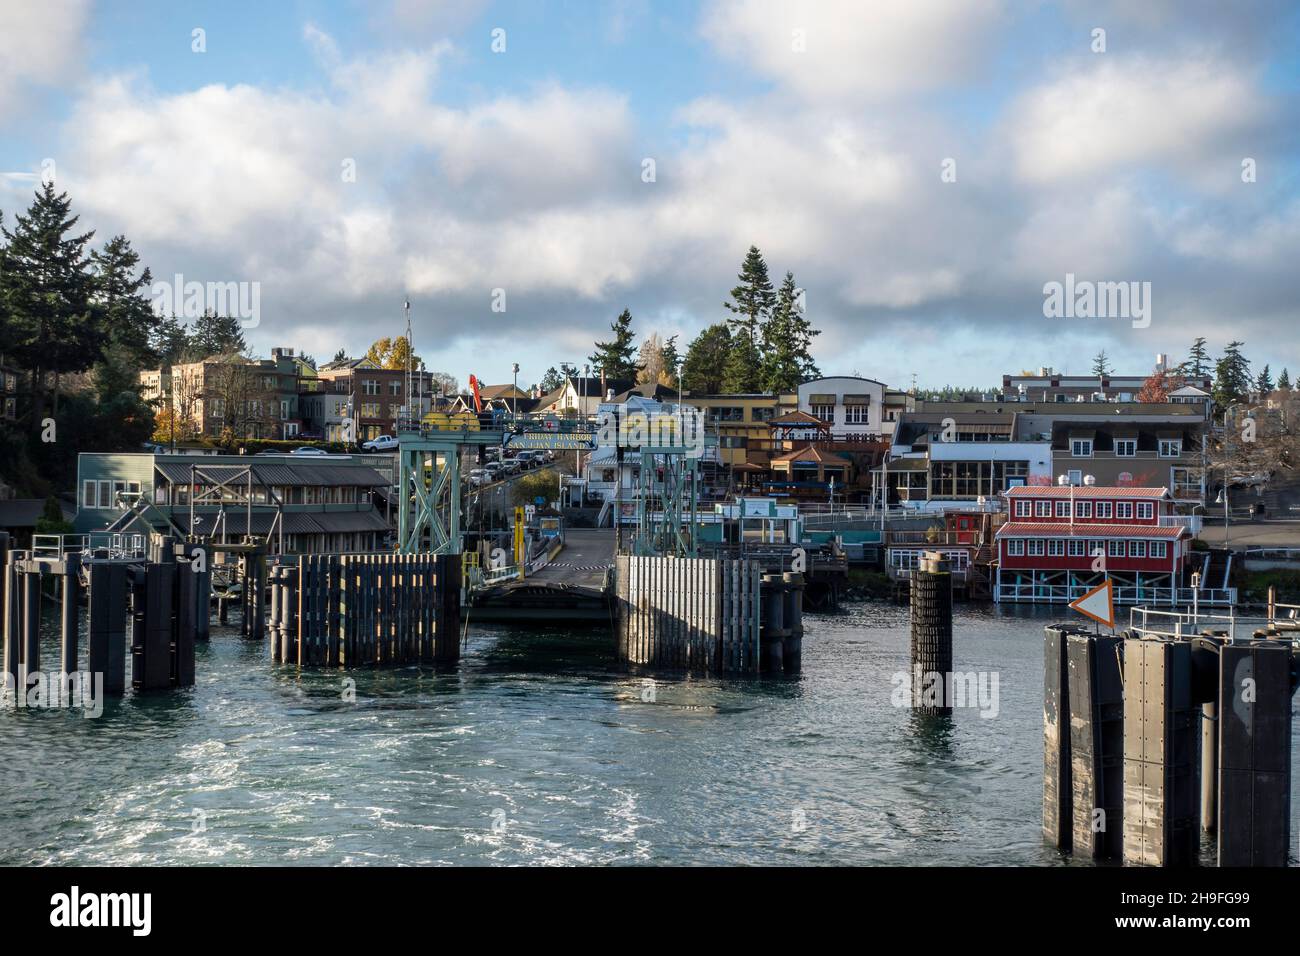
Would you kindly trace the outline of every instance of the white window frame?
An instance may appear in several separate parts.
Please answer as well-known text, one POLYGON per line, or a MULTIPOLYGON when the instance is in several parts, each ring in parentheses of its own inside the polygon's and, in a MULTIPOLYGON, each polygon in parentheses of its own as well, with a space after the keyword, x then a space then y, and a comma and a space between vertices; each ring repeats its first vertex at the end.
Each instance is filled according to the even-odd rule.
POLYGON ((1112 539, 1108 541, 1107 554, 1111 557, 1124 557, 1126 553, 1126 541, 1117 539, 1112 539))
POLYGON ((1045 544, 1043 539, 1028 539, 1027 555, 1032 556, 1044 556, 1045 552, 1045 544))
POLYGON ((1130 540, 1128 544, 1128 556, 1135 558, 1147 558, 1147 542, 1143 540, 1130 540))
POLYGON ((1182 455, 1182 441, 1179 439, 1160 439, 1158 443, 1158 456, 1161 458, 1180 458, 1182 455))
POLYGON ((1113 517, 1113 511, 1112 502, 1108 501, 1097 501, 1095 510, 1097 519, 1109 519, 1113 517))
POLYGON ((1071 439, 1071 456, 1076 458, 1083 457, 1093 458, 1093 441, 1089 439, 1071 439))
POLYGON ((1137 443, 1135 439, 1117 439, 1114 444, 1115 446, 1115 455, 1118 457, 1136 457, 1137 443))
POLYGON ((1044 499, 1037 499, 1035 505, 1035 517, 1051 517, 1051 510, 1052 501, 1044 499))
POLYGON ((97 508, 98 496, 98 489, 97 482, 93 479, 83 479, 82 508, 93 509, 97 508))
POLYGON ((1068 518, 1070 503, 1068 500, 1061 500, 1056 502, 1055 503, 1055 517, 1060 518, 1068 518))
POLYGON ((1065 543, 1064 539, 1054 538, 1048 540, 1048 556, 1055 557, 1061 557, 1065 556, 1065 543))
POLYGON ((1133 518, 1134 511, 1133 506, 1133 502, 1129 501, 1116 502, 1116 508, 1115 517, 1118 519, 1128 520, 1133 518))
POLYGON ((1032 503, 1027 500, 1017 500, 1015 503, 1015 517, 1032 517, 1032 503))
POLYGON ((1024 556, 1025 550, 1025 543, 1024 539, 1016 538, 1012 538, 1007 541, 1008 546, 1007 550, 1008 556, 1024 556))
POLYGON ((1092 518, 1092 501, 1076 501, 1075 517, 1082 518, 1092 518))
POLYGON ((1154 506, 1153 502, 1147 501, 1137 502, 1137 518, 1141 520, 1149 520, 1153 518, 1154 512, 1154 506))
POLYGON ((1070 539, 1068 546, 1068 554, 1072 557, 1087 557, 1087 543, 1081 539, 1070 539))
POLYGON ((1159 559, 1163 559, 1167 557, 1167 543, 1163 541, 1153 541, 1149 543, 1148 554, 1148 558, 1159 559))

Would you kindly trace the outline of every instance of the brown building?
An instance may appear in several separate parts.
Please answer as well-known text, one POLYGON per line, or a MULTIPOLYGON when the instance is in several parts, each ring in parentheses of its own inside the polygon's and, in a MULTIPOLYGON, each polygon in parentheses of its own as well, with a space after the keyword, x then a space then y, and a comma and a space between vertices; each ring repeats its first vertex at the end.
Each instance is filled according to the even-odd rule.
MULTIPOLYGON (((329 437, 333 430, 341 428, 344 420, 350 418, 355 422, 354 441, 365 442, 382 435, 394 435, 406 404, 407 374, 405 370, 385 369, 368 358, 342 360, 324 365, 317 371, 318 385, 312 390, 327 396, 342 396, 344 400, 315 403, 308 400, 308 406, 314 411, 309 423, 312 433, 329 437), (313 416, 318 403, 322 409, 320 421, 313 416)), ((409 417, 417 419, 429 411, 433 386, 432 376, 427 372, 416 371, 414 375, 415 399, 409 417)))

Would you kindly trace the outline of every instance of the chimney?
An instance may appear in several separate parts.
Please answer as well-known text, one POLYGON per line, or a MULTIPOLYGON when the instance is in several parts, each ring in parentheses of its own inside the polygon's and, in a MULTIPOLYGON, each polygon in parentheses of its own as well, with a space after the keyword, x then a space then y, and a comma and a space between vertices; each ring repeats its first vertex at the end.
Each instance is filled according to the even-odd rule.
POLYGON ((601 393, 605 394, 607 390, 606 373, 604 366, 600 370, 601 393))
POLYGON ((1155 370, 1156 373, 1162 373, 1167 370, 1168 360, 1167 354, 1163 353, 1156 353, 1155 370))

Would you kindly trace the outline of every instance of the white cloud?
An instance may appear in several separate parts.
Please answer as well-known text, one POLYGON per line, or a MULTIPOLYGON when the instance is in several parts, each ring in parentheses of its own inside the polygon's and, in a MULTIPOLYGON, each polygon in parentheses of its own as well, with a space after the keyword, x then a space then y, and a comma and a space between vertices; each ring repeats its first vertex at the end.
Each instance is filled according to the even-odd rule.
POLYGON ((8 3, 0 14, 0 117, 16 112, 31 93, 42 87, 67 87, 78 73, 81 59, 82 38, 89 6, 88 0, 44 0, 39 3, 8 3))
POLYGON ((849 0, 715 0, 703 16, 702 33, 726 56, 811 99, 830 97, 876 98, 944 86, 968 76, 989 52, 989 36, 999 25, 1002 3, 991 0, 907 0, 903 2, 878 3, 849 0))
POLYGON ((1202 185, 1226 189, 1240 182, 1240 160, 1261 146, 1257 135, 1269 117, 1268 101, 1249 70, 1226 61, 1200 57, 1162 60, 1106 54, 1092 57, 1053 80, 1025 93, 1011 111, 1008 130, 1017 175, 1026 182, 1038 184, 1075 180, 1140 167, 1192 176, 1202 185))

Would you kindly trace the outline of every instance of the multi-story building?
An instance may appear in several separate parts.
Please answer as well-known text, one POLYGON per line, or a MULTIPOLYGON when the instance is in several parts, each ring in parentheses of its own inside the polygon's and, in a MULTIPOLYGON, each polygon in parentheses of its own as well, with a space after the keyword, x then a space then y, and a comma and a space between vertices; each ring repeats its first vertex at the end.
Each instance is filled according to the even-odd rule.
POLYGON ((778 415, 778 397, 770 394, 750 393, 744 394, 689 395, 686 400, 704 413, 706 431, 717 436, 719 456, 722 463, 733 469, 742 466, 765 468, 769 465, 773 452, 769 422, 778 415))
MULTIPOLYGON (((1116 603, 1168 604, 1191 603, 1183 574, 1191 552, 1189 524, 1197 519, 1174 513, 1174 501, 1165 488, 1077 486, 1019 486, 1006 491, 1007 521, 996 532, 998 560, 993 598, 1001 602, 1064 603, 1077 599, 1109 578, 1113 583, 1116 603)), ((1227 603, 1231 595, 1207 590, 1200 597, 1207 603, 1227 603)))
POLYGON ((248 533, 265 540, 271 553, 311 553, 377 550, 391 529, 378 494, 392 484, 392 456, 382 455, 340 455, 320 456, 258 455, 254 456, 116 453, 81 453, 78 460, 78 508, 73 528, 79 533, 101 531, 123 520, 129 503, 142 495, 149 505, 140 516, 114 528, 126 532, 170 531, 239 541, 248 533), (227 482, 222 503, 195 503, 195 524, 190 525, 190 499, 216 490, 220 482, 227 482), (245 502, 251 484, 252 527, 245 502))
POLYGON ((413 372, 412 408, 407 409, 407 372, 402 369, 385 369, 368 358, 342 360, 324 365, 317 371, 318 383, 307 395, 344 396, 345 402, 325 400, 308 403, 309 410, 321 416, 307 419, 311 431, 324 437, 346 434, 348 420, 352 421, 353 441, 364 442, 385 434, 394 435, 400 418, 419 419, 431 409, 433 386, 432 375, 426 371, 413 372))
MULTIPOLYGON (((1066 375, 1044 366, 1035 375, 1004 375, 1002 381, 1002 400, 1008 402, 1058 403, 1075 402, 1134 402, 1151 374, 1131 376, 1066 375)), ((1208 398, 1212 385, 1211 376, 1184 377, 1182 384, 1184 388, 1190 387, 1200 391, 1201 397, 1184 391, 1180 400, 1202 403, 1201 398, 1208 398)), ((1156 355, 1155 372, 1171 372, 1166 355, 1156 355)))
POLYGON ((829 424, 832 435, 867 435, 879 438, 890 433, 893 428, 885 423, 885 385, 875 380, 856 377, 825 377, 801 383, 797 388, 798 408, 829 424))

